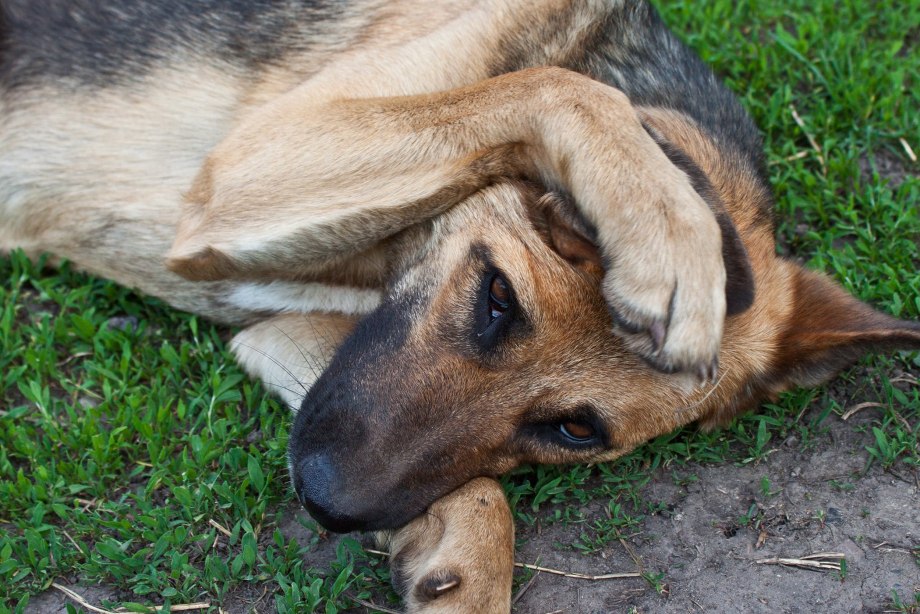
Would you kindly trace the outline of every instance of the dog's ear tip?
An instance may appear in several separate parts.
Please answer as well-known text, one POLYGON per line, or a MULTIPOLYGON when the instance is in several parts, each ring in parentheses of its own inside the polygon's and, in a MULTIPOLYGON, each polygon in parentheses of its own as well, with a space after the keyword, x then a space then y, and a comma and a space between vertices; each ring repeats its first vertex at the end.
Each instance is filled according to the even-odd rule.
POLYGON ((920 350, 920 323, 898 319, 877 310, 847 293, 844 289, 825 275, 811 271, 791 262, 787 265, 791 273, 789 280, 792 291, 792 312, 785 330, 779 338, 773 368, 773 377, 802 386, 812 386, 821 383, 845 366, 854 362, 865 353, 875 350, 920 350))

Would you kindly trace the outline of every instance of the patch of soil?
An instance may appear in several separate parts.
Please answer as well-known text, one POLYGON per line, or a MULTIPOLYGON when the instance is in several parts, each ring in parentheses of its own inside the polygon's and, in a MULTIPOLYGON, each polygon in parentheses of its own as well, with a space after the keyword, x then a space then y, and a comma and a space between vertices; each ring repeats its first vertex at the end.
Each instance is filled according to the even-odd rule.
MULTIPOLYGON (((302 548, 310 548, 304 559, 305 567, 320 570, 329 569, 330 564, 336 560, 336 551, 339 544, 342 539, 341 535, 320 530, 317 524, 302 507, 292 505, 283 514, 279 514, 278 521, 278 529, 285 538, 295 540, 302 548)), ((373 548, 373 542, 368 535, 367 539, 362 541, 366 547, 373 548)), ((353 536, 360 538, 364 536, 353 536)))
POLYGON ((863 475, 868 437, 853 431, 853 425, 831 418, 828 434, 819 438, 814 449, 803 451, 795 440, 787 440, 760 463, 743 466, 688 466, 660 470, 642 492, 646 499, 662 503, 663 512, 646 518, 631 539, 612 543, 600 552, 588 556, 554 544, 570 544, 579 529, 557 525, 544 528, 540 536, 521 533, 525 541, 516 558, 530 562, 539 557, 544 567, 593 574, 634 571, 640 563, 645 573, 662 574, 649 581, 642 579, 592 581, 540 574, 514 607, 517 613, 578 612, 586 614, 616 611, 661 612, 821 612, 880 612, 891 607, 893 590, 908 604, 920 589, 920 565, 917 560, 920 539, 920 473, 901 467, 895 476, 875 466, 863 475), (817 571, 757 563, 774 557, 793 558, 828 552, 843 553, 847 571, 817 571))
POLYGON ((908 178, 917 175, 908 169, 906 164, 896 155, 884 149, 880 149, 874 152, 862 154, 858 161, 861 177, 864 183, 871 184, 875 182, 874 177, 876 172, 882 180, 887 182, 892 191, 896 189, 908 178))
MULTIPOLYGON (((58 583, 70 589, 82 597, 89 603, 100 608, 105 601, 116 602, 127 600, 134 600, 133 596, 103 585, 70 584, 62 580, 57 580, 58 583)), ((58 614, 66 611, 67 604, 76 605, 76 603, 62 592, 54 588, 50 588, 44 592, 31 598, 25 609, 25 614, 58 614)))

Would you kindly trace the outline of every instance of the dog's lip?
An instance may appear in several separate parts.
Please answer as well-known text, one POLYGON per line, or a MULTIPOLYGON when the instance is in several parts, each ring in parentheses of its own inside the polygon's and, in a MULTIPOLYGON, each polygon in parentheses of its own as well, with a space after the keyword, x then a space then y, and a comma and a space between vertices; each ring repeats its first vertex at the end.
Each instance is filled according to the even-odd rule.
POLYGON ((416 513, 410 513, 393 518, 385 514, 369 520, 358 520, 327 513, 323 510, 307 502, 302 501, 301 505, 323 528, 334 533, 344 534, 358 531, 362 532, 385 531, 398 530, 410 523, 413 519, 421 515, 427 507, 416 513))

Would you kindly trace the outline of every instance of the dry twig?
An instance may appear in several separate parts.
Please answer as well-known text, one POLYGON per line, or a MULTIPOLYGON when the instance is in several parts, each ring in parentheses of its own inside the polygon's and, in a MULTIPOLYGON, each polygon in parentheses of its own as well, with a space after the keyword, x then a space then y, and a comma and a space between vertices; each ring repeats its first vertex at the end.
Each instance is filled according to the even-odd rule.
POLYGON ((593 575, 585 574, 574 572, 568 572, 540 566, 517 562, 513 564, 518 567, 571 578, 595 581, 626 578, 641 577, 640 572, 628 572, 593 575))
POLYGON ((884 408, 886 405, 876 402, 865 402, 857 405, 847 410, 841 417, 844 421, 848 420, 851 416, 860 411, 864 409, 871 408, 884 408))
POLYGON ((846 556, 842 553, 832 553, 820 553, 809 555, 799 558, 792 558, 778 557, 756 560, 757 564, 779 565, 803 568, 805 569, 828 570, 841 571, 841 562, 846 556))
POLYGON ((822 175, 827 175, 827 169, 821 148, 817 143, 813 136, 809 133, 803 121, 797 112, 794 106, 790 105, 790 110, 793 118, 805 135, 809 143, 815 152, 818 161, 822 170, 822 175))
MULTIPOLYGON (((92 605, 82 596, 69 588, 53 582, 51 586, 65 594, 67 597, 76 602, 85 609, 102 614, 120 614, 120 612, 115 612, 97 607, 92 605)), ((181 612, 203 610, 212 606, 209 602, 197 602, 199 603, 181 604, 173 605, 168 607, 164 606, 154 606, 149 609, 155 612, 181 612)))

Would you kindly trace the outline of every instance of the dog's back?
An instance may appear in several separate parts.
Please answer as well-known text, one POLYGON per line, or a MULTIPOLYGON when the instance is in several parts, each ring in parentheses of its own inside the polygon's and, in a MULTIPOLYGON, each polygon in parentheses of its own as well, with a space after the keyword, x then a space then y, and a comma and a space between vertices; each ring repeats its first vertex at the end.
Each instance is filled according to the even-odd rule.
POLYGON ((361 20, 360 5, 368 2, 327 0, 165 0, 158 2, 101 0, 5 0, 2 5, 3 51, 0 79, 5 89, 43 84, 65 88, 105 88, 139 81, 165 66, 189 63, 202 59, 229 71, 243 72, 282 62, 292 54, 322 47, 326 53, 345 48, 353 41, 347 30, 356 31, 355 26, 345 27, 349 19, 361 20))
POLYGON ((29 253, 48 252, 69 259, 86 270, 161 297, 179 307, 227 321, 252 320, 254 311, 228 303, 226 284, 192 284, 164 270, 162 260, 173 239, 181 200, 208 151, 226 135, 245 108, 256 103, 247 99, 261 75, 288 56, 297 55, 301 61, 287 64, 289 72, 308 71, 349 43, 363 23, 360 16, 348 18, 348 2, 211 1, 125 2, 103 1, 9 0, 0 5, 0 115, 0 249, 23 248, 29 253))
POLYGON ((0 115, 0 248, 22 247, 31 253, 50 252, 90 271, 167 299, 178 307, 227 321, 248 321, 260 314, 226 302, 227 284, 190 284, 162 268, 162 259, 172 241, 182 198, 207 154, 247 113, 348 56, 359 67, 408 43, 423 45, 423 53, 403 54, 394 65, 400 76, 356 77, 344 85, 335 71, 326 80, 345 92, 443 89, 529 66, 563 65, 622 88, 638 104, 684 112, 717 138, 718 145, 741 153, 730 157, 738 174, 762 181, 757 175, 759 140, 743 110, 693 54, 677 41, 645 3, 580 1, 557 3, 432 3, 422 8, 407 2, 298 0, 122 2, 109 1, 7 0, 0 5, 0 115))

